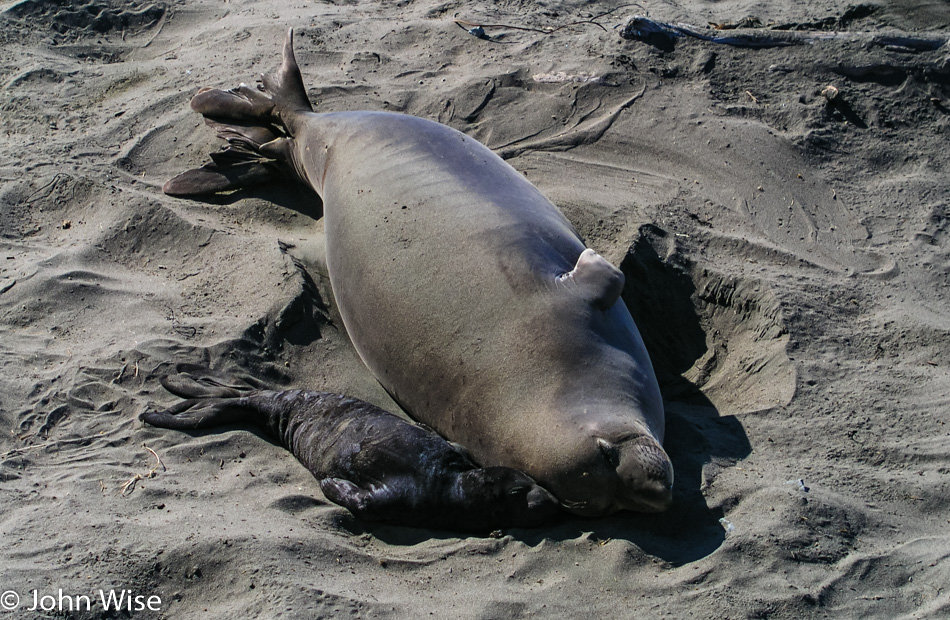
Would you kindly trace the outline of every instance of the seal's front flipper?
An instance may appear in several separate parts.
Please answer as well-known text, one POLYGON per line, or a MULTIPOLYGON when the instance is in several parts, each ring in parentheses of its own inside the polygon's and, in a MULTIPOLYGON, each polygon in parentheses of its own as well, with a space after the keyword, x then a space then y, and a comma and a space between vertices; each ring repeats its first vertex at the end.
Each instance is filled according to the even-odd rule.
POLYGON ((625 279, 623 272, 614 266, 590 248, 586 248, 580 255, 573 270, 558 277, 557 282, 575 285, 580 293, 589 299, 594 306, 601 310, 608 310, 619 298, 623 290, 625 279))
POLYGON ((226 399, 193 399, 184 401, 170 408, 160 412, 146 412, 139 416, 141 420, 153 426, 177 430, 190 430, 246 422, 249 412, 247 407, 242 405, 242 399, 226 399))
POLYGON ((366 518, 368 509, 373 500, 370 492, 363 489, 351 481, 340 478, 325 478, 320 481, 320 487, 327 499, 345 508, 358 517, 366 518))

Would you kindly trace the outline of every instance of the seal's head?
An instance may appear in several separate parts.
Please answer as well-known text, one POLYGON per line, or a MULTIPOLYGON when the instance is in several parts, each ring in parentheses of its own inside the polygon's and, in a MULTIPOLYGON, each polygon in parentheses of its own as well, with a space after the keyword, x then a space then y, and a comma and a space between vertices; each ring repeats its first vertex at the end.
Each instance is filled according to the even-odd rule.
POLYGON ((645 512, 660 512, 666 510, 672 504, 673 470, 669 457, 661 446, 651 436, 642 435, 615 442, 599 437, 595 439, 598 449, 609 465, 614 467, 619 485, 615 497, 616 508, 645 512))
POLYGON ((607 433, 601 432, 579 434, 574 442, 571 467, 553 469, 551 479, 539 476, 539 480, 550 487, 568 512, 585 516, 595 516, 608 514, 621 510, 652 513, 665 511, 672 504, 673 470, 669 457, 653 436, 646 433, 607 433))
POLYGON ((459 519, 473 518, 480 524, 502 524, 506 526, 525 527, 537 526, 551 519, 559 510, 559 503, 551 494, 522 472, 508 467, 489 467, 469 470, 460 474, 455 485, 454 494, 460 509, 459 519))
MULTIPOLYGON (((530 370, 533 384, 517 393, 535 390, 523 398, 523 410, 508 414, 512 424, 524 424, 515 435, 522 439, 522 446, 509 448, 525 461, 512 459, 504 463, 524 470, 549 489, 569 512, 590 517, 619 511, 662 512, 672 504, 673 467, 661 445, 665 428, 662 397, 645 345, 621 297, 625 283, 624 273, 590 248, 582 250, 572 269, 558 276, 545 304, 535 304, 542 317, 523 330, 545 347, 526 361, 519 351, 511 351, 508 358, 537 365, 530 370), (548 331, 556 324, 557 332, 548 331)), ((536 351, 522 342, 525 351, 536 351)))

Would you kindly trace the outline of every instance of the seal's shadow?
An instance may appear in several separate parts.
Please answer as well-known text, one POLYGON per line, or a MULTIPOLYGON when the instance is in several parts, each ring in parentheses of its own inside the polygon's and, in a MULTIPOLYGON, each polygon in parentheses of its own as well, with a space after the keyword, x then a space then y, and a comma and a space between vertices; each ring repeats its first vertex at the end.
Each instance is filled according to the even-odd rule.
MULTIPOLYGON (((666 411, 666 433, 664 445, 672 460, 675 472, 674 502, 670 510, 658 515, 624 513, 600 519, 569 519, 554 532, 537 532, 540 537, 574 538, 585 533, 595 540, 626 539, 649 553, 676 566, 700 559, 715 551, 724 541, 723 506, 709 507, 703 494, 704 468, 709 473, 748 455, 751 450, 745 431, 736 416, 723 416, 698 387, 682 376, 707 354, 709 343, 717 337, 707 326, 701 311, 694 271, 688 261, 675 246, 675 238, 656 226, 646 225, 620 265, 626 277, 624 299, 643 337, 659 381, 666 411)), ((531 543, 530 533, 525 539, 531 543)))

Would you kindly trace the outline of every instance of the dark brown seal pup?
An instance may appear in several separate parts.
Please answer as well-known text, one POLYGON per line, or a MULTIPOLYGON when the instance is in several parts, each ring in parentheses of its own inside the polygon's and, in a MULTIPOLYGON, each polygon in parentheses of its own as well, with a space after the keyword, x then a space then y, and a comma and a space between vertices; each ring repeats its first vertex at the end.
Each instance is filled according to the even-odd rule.
POLYGON ((204 167, 183 173, 164 184, 170 195, 194 195, 237 188, 282 175, 310 186, 323 198, 328 272, 345 328, 362 360, 397 402, 414 418, 466 447, 480 465, 502 465, 524 471, 553 493, 569 511, 586 516, 622 510, 660 511, 671 503, 673 470, 663 447, 664 413, 658 385, 643 342, 621 297, 624 275, 583 243, 570 223, 526 178, 477 141, 444 125, 407 115, 377 112, 313 113, 294 57, 291 31, 286 40, 282 65, 256 88, 244 85, 232 90, 202 89, 190 103, 230 145, 204 167))
POLYGON ((485 532, 499 528, 539 526, 559 511, 558 500, 523 473, 506 467, 478 468, 465 454, 435 433, 415 425, 366 402, 335 394, 305 390, 279 391, 241 389, 206 376, 197 380, 186 373, 161 379, 167 390, 188 399, 165 411, 142 413, 141 419, 154 426, 179 430, 189 430, 231 424, 252 423, 261 427, 290 450, 318 480, 325 496, 362 519, 458 531, 485 532))

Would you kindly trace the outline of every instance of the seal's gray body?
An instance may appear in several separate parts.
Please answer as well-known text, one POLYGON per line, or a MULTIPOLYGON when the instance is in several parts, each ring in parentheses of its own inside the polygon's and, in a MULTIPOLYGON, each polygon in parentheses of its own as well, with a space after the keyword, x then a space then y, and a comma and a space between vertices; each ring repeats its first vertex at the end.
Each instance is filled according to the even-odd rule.
MULTIPOLYGON (((523 470, 554 493, 568 509, 580 514, 602 514, 619 509, 658 510, 669 505, 673 473, 662 447, 664 424, 662 401, 648 355, 627 308, 619 298, 624 276, 586 246, 568 221, 526 178, 479 142, 445 125, 406 115, 376 112, 312 113, 304 96, 289 37, 283 66, 257 90, 244 86, 232 91, 201 91, 191 106, 208 117, 268 120, 281 124, 289 136, 267 142, 255 133, 252 145, 308 184, 323 198, 328 268, 333 291, 348 334, 362 359, 384 387, 412 417, 467 448, 480 465, 502 465, 523 470)), ((165 185, 169 194, 190 194, 239 185, 242 179, 221 181, 223 171, 189 171, 165 185)), ((245 128, 217 125, 223 137, 248 134, 245 128)))
MULTIPOLYGON (((503 464, 531 473, 546 455, 563 454, 575 475, 584 477, 570 438, 601 432, 610 440, 616 432, 649 433, 662 443, 664 429, 661 397, 643 343, 622 300, 603 310, 558 277, 572 270, 585 246, 568 221, 526 178, 478 142, 443 125, 405 115, 366 113, 312 115, 299 124, 295 138, 300 144, 330 143, 329 151, 301 154, 308 178, 324 199, 328 273, 346 329, 362 359, 380 382, 411 415, 465 446, 479 463, 503 464)), ((553 476, 541 476, 542 483, 552 484, 553 476)))

